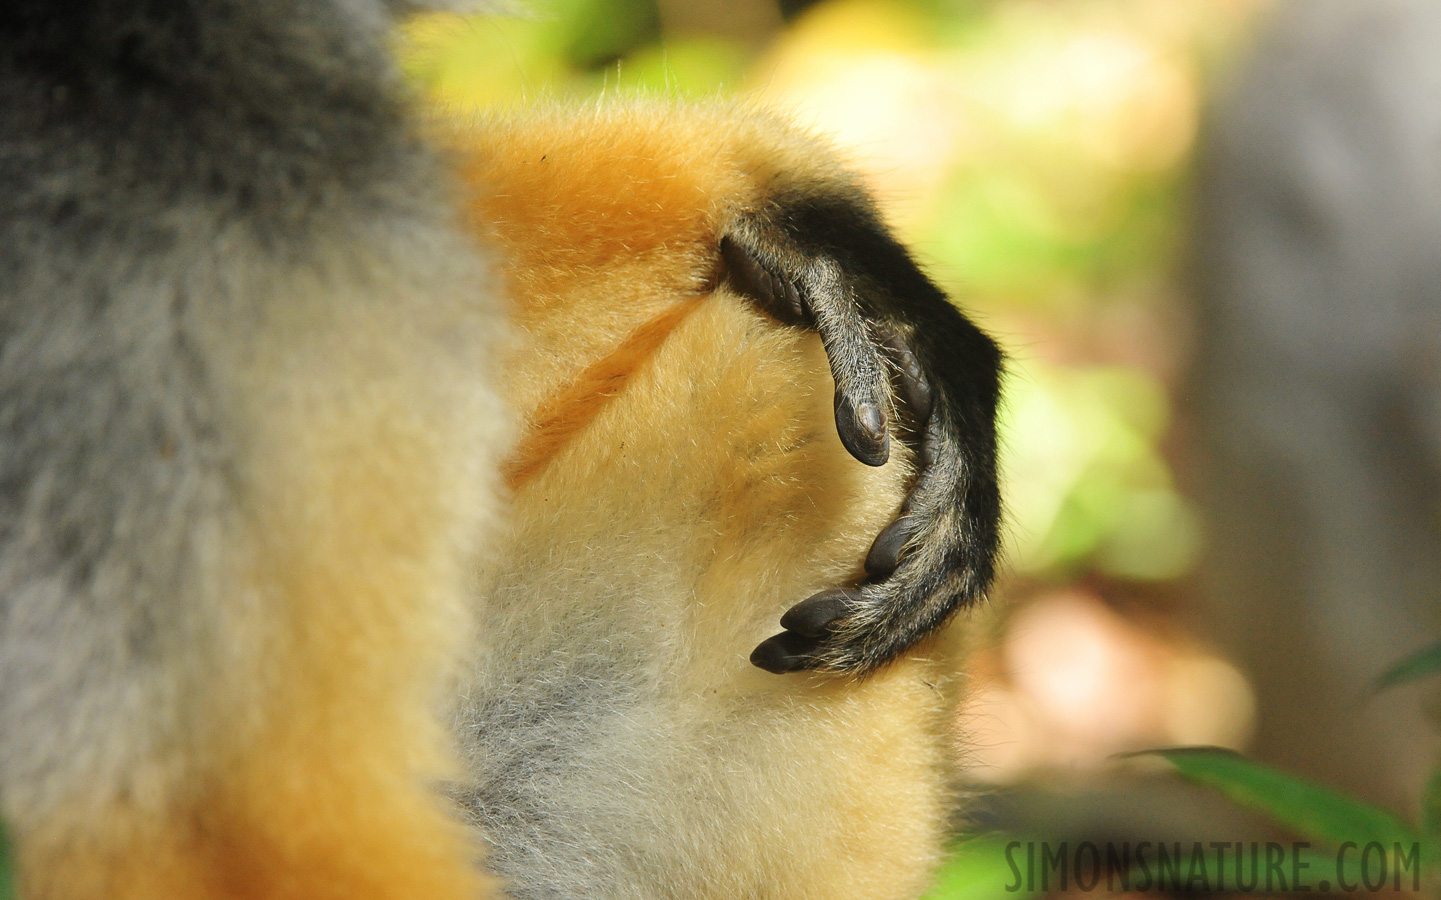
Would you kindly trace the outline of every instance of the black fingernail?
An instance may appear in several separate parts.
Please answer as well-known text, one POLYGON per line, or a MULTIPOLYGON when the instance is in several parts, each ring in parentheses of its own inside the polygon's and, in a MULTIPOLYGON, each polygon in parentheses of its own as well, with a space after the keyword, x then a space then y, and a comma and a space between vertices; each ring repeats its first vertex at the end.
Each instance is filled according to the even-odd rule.
POLYGON ((888 461, 889 439, 884 413, 874 404, 862 404, 859 410, 854 409, 848 397, 838 390, 835 397, 835 415, 837 430, 844 446, 859 461, 872 466, 882 466, 888 461))
POLYGON ((781 627, 812 638, 824 637, 834 622, 854 609, 861 597, 858 592, 841 589, 832 589, 813 596, 792 607, 780 620, 781 627))
POLYGON ((885 578, 894 572, 899 563, 902 551, 913 535, 917 524, 912 516, 902 516, 882 530, 871 545, 865 561, 865 568, 868 575, 873 578, 885 578))
POLYGON ((788 631, 771 637, 757 646, 750 656, 750 660, 753 665, 775 674, 783 674, 808 667, 812 662, 810 655, 819 644, 813 639, 788 631))
POLYGON ((886 422, 885 417, 880 408, 873 404, 863 404, 857 411, 856 419, 861 426, 873 440, 878 442, 886 436, 885 429, 886 422))

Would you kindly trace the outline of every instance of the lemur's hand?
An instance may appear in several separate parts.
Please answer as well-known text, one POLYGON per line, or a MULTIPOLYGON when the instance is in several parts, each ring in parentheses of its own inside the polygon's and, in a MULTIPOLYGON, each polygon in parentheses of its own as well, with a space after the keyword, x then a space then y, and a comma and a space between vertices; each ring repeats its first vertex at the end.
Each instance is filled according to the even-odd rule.
POLYGON ((919 473, 897 518, 874 540, 865 562, 867 581, 854 587, 824 591, 794 606, 780 620, 784 631, 761 643, 750 656, 754 664, 775 674, 808 669, 860 675, 887 663, 945 622, 954 611, 981 598, 992 581, 1000 510, 996 468, 995 417, 1002 359, 995 343, 965 318, 917 267, 863 196, 797 194, 777 197, 765 210, 737 218, 721 239, 727 283, 783 322, 819 331, 836 384, 835 413, 839 437, 853 456, 874 467, 887 462, 892 432, 915 447, 919 473))

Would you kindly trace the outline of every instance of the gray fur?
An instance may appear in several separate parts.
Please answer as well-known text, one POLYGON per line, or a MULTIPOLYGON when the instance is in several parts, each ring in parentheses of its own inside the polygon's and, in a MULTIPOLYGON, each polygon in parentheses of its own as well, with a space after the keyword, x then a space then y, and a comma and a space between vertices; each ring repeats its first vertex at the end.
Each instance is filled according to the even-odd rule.
MULTIPOLYGON (((365 386, 394 383, 387 364, 428 370, 413 379, 450 418, 484 429, 498 417, 483 374, 496 316, 483 307, 457 332, 453 297, 487 299, 482 268, 458 231, 432 157, 408 127, 381 30, 397 4, 373 0, 12 0, 0 17, 0 349, 0 803, 21 839, 44 828, 83 828, 87 804, 161 812, 190 781, 197 750, 251 726, 247 687, 265 681, 267 587, 238 580, 266 516, 244 503, 259 474, 283 467, 288 447, 266 445, 267 403, 296 411, 369 401, 365 386), (311 330, 279 352, 266 344, 299 305, 311 330), (344 326, 353 319, 369 325, 358 341, 344 326)), ((628 556, 601 566, 585 541, 559 541, 543 524, 520 547, 543 546, 550 562, 497 587, 482 606, 475 676, 458 718, 476 784, 456 788, 493 846, 491 864, 519 898, 768 895, 796 835, 850 833, 843 807, 820 801, 848 761, 839 749, 820 767, 815 751, 866 725, 838 692, 775 690, 742 656, 780 612, 769 575, 750 585, 736 649, 706 648, 726 659, 725 680, 768 686, 765 703, 698 701, 676 678, 698 655, 683 636, 701 565, 676 552, 677 537, 716 509, 683 508, 666 492, 660 510, 623 509, 655 533, 625 533, 616 514, 592 519, 628 556)), ((935 818, 944 742, 938 735, 909 734, 930 765, 911 806, 935 818)), ((851 571, 850 559, 827 561, 815 589, 851 571)), ((440 468, 436 479, 462 496, 477 485, 440 468)), ((909 634, 866 664, 878 666, 919 635, 909 634)), ((479 542, 456 529, 456 557, 479 542)), ((884 379, 879 356, 862 381, 884 379)), ((914 855, 929 860, 933 847, 918 840, 914 855)), ((513 546, 495 556, 524 559, 513 546)))
POLYGON ((657 854, 647 865, 645 844, 674 837, 669 827, 675 801, 666 771, 685 756, 686 735, 676 733, 663 668, 683 665, 683 650, 673 639, 679 628, 659 628, 653 608, 623 586, 607 585, 602 572, 587 578, 584 547, 557 547, 557 567, 577 582, 569 593, 546 580, 546 572, 505 579, 488 592, 480 623, 488 639, 479 655, 472 688, 462 702, 458 728, 474 785, 457 793, 488 844, 487 867, 507 881, 507 894, 521 900, 662 896, 678 856, 673 852, 657 854), (589 615, 564 605, 565 598, 583 596, 596 612, 589 615), (560 613, 566 618, 563 631, 549 626, 547 619, 560 613), (553 601, 536 604, 537 595, 553 601))
MULTIPOLYGON (((235 597, 226 580, 243 527, 233 519, 247 465, 261 465, 234 410, 244 386, 238 376, 258 329, 311 284, 320 305, 385 304, 396 284, 422 292, 450 278, 474 278, 438 186, 433 159, 402 118, 402 96, 383 44, 388 11, 370 0, 203 0, 171 3, 19 0, 0 19, 0 274, 0 789, 5 813, 21 830, 59 806, 128 800, 155 805, 184 773, 184 753, 228 668, 255 651, 244 625, 256 598, 235 597)), ((440 375, 458 377, 477 350, 465 347, 440 375)))

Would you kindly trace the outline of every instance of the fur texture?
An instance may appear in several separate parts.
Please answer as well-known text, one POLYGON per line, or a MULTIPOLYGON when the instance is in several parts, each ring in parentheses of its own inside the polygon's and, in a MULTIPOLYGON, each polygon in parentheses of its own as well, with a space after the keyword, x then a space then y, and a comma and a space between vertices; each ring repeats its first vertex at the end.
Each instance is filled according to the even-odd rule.
POLYGON ((622 105, 485 123, 459 139, 472 153, 465 170, 485 187, 473 218, 495 241, 514 300, 518 341, 503 369, 503 395, 518 410, 532 410, 508 470, 515 488, 511 521, 483 578, 482 646, 464 701, 459 728, 476 786, 459 792, 491 846, 490 862, 517 898, 905 898, 920 894, 940 853, 950 804, 951 718, 958 698, 960 633, 946 631, 860 683, 806 675, 779 678, 746 664, 747 655, 787 607, 821 589, 865 580, 861 563, 874 536, 896 515, 914 481, 913 453, 903 446, 883 468, 854 460, 836 435, 829 361, 818 335, 776 323, 725 281, 718 239, 731 217, 761 202, 770 178, 814 177, 826 189, 853 184, 824 147, 768 116, 733 108, 674 108, 622 105))
MULTIPOLYGON (((680 298, 723 282, 781 321, 817 331, 822 338, 834 386, 834 421, 842 443, 855 458, 873 466, 885 463, 893 434, 920 455, 919 471, 893 521, 865 554, 865 579, 848 591, 826 591, 797 604, 780 620, 786 631, 758 645, 751 660, 776 673, 808 668, 863 675, 894 659, 986 592, 993 576, 1000 511, 994 425, 1002 360, 995 344, 956 309, 892 237, 867 193, 824 145, 765 113, 742 107, 621 104, 595 111, 561 110, 486 124, 457 139, 470 155, 463 169, 485 199, 475 218, 479 229, 496 240, 509 267, 518 321, 533 340, 525 367, 535 375, 513 398, 518 410, 536 410, 557 374, 600 358, 642 321, 680 298)), ((543 428, 526 437, 527 444, 555 437, 543 428)), ((533 466, 529 454, 514 465, 533 466)))
POLYGON ((383 44, 386 15, 380 4, 264 1, 14 3, 0 15, 0 483, 0 797, 19 849, 24 898, 474 898, 480 890, 468 839, 427 786, 450 769, 449 739, 437 717, 440 685, 469 635, 465 561, 482 541, 475 526, 493 517, 493 463, 509 429, 487 379, 500 322, 472 239, 456 227, 442 170, 407 125, 383 44))
POLYGON ((516 897, 906 897, 921 890, 942 836, 956 636, 936 633, 952 611, 985 591, 995 547, 995 347, 952 308, 886 232, 866 195, 818 144, 764 116, 733 109, 622 108, 484 123, 454 139, 464 185, 415 133, 383 44, 394 4, 378 0, 15 0, 0 6, 0 487, 0 808, 17 841, 25 900, 476 898, 488 894, 474 834, 433 787, 450 779, 516 897), (751 657, 775 672, 809 668, 870 676, 861 682, 761 673, 745 657, 789 605, 839 583, 855 589, 802 601, 751 657), (497 535, 501 475, 515 491, 515 518, 497 535), (503 467, 510 409, 528 419, 517 451, 503 467), (493 283, 481 246, 503 262, 505 285, 493 283), (497 297, 514 299, 512 343, 497 297), (466 766, 455 765, 453 716, 466 766))

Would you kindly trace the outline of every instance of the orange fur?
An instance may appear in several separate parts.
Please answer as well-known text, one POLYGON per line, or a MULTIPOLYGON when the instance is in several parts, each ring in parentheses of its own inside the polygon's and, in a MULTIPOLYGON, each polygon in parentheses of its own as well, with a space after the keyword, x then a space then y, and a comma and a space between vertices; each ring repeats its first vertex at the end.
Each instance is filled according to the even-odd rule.
POLYGON ((665 340, 699 304, 692 301, 682 301, 643 324, 611 352, 584 369, 575 379, 548 398, 528 418, 528 427, 509 458, 502 464, 502 475, 508 488, 518 490, 537 474, 575 434, 591 423, 606 403, 622 391, 637 368, 654 354, 665 340))
POLYGON ((476 195, 473 221, 499 251, 520 328, 501 370, 505 398, 530 424, 506 471, 514 491, 512 515, 484 575, 488 671, 475 691, 514 690, 531 667, 563 684, 564 656, 620 667, 616 683, 649 685, 641 711, 604 720, 621 734, 613 751, 587 743, 559 765, 596 773, 573 787, 579 834, 590 834, 598 859, 618 851, 644 860, 643 885, 605 884, 604 896, 900 900, 921 894, 942 851, 950 808, 951 716, 958 701, 962 631, 951 628, 860 684, 801 674, 779 677, 755 669, 745 658, 790 605, 823 588, 858 580, 867 545, 895 514, 912 472, 909 452, 897 443, 892 464, 873 470, 852 459, 835 434, 829 365, 816 335, 776 324, 717 280, 719 235, 728 218, 755 208, 776 185, 848 179, 817 145, 764 115, 737 108, 616 105, 484 122, 454 138, 476 195))
MULTIPOLYGON (((950 717, 959 689, 954 628, 859 685, 805 675, 778 678, 751 667, 744 658, 790 605, 814 591, 858 578, 867 543, 896 513, 912 470, 902 447, 884 470, 861 467, 835 438, 826 357, 815 335, 777 326, 717 281, 719 228, 781 186, 850 178, 806 137, 742 109, 655 107, 547 113, 455 134, 462 172, 474 190, 473 227, 500 260, 517 334, 499 374, 506 404, 529 428, 500 474, 515 492, 515 514, 484 577, 519 581, 520 609, 498 592, 484 601, 480 656, 554 632, 557 613, 607 625, 606 642, 639 641, 664 666, 650 712, 673 718, 677 747, 637 744, 626 752, 692 754, 659 767, 683 781, 640 830, 654 853, 657 896, 888 900, 918 895, 937 860, 946 827, 950 717), (568 608, 576 577, 636 584, 633 593, 602 608, 568 608)), ((497 890, 480 872, 477 843, 431 788, 456 770, 441 716, 453 663, 471 640, 464 592, 470 547, 453 546, 489 479, 455 449, 477 444, 456 438, 492 411, 460 407, 421 364, 441 338, 478 333, 461 298, 426 329, 411 329, 405 304, 360 302, 343 293, 331 302, 276 304, 276 319, 242 348, 229 346, 223 325, 211 350, 247 444, 238 450, 238 503, 223 568, 233 609, 216 659, 198 659, 182 683, 206 687, 188 703, 182 762, 126 808, 77 809, 57 831, 25 834, 20 857, 25 900, 472 900, 497 890)))
MULTIPOLYGON (((477 428, 506 432, 487 404, 436 380, 427 365, 435 332, 408 326, 413 311, 359 291, 295 304, 245 345, 211 350, 214 374, 234 399, 230 410, 247 440, 235 450, 237 492, 220 563, 225 614, 212 658, 189 659, 183 745, 171 749, 132 805, 71 812, 66 827, 22 835, 21 876, 24 900, 416 900, 477 900, 490 894, 473 837, 434 787, 456 771, 444 693, 453 667, 472 640, 469 583, 474 520, 486 514, 493 475, 465 451, 489 447, 473 439, 477 428)), ((451 310, 432 310, 431 328, 475 337, 462 371, 483 378, 493 363, 481 355, 492 328, 460 302, 451 310)))
POLYGON ((616 105, 599 110, 563 108, 483 121, 444 137, 460 160, 460 172, 473 188, 472 222, 477 234, 494 247, 502 267, 515 323, 528 351, 510 355, 503 369, 515 410, 535 410, 562 384, 678 300, 703 296, 716 285, 718 229, 727 218, 760 205, 776 186, 831 182, 850 184, 853 178, 813 142, 744 106, 616 105))
POLYGON ((265 411, 255 425, 255 442, 268 448, 252 478, 251 502, 269 525, 250 549, 249 567, 269 615, 255 635, 260 665, 232 687, 236 695, 250 694, 257 708, 243 711, 248 728, 226 727, 230 742, 198 803, 201 828, 211 843, 226 897, 322 900, 349 898, 474 900, 486 893, 477 865, 478 848, 433 788, 436 780, 454 773, 450 736, 442 723, 444 677, 471 640, 467 613, 468 549, 454 546, 478 485, 455 432, 436 428, 474 411, 445 408, 454 399, 407 363, 407 356, 426 353, 429 338, 380 319, 319 361, 307 347, 304 329, 287 321, 267 344, 249 394, 265 411))

